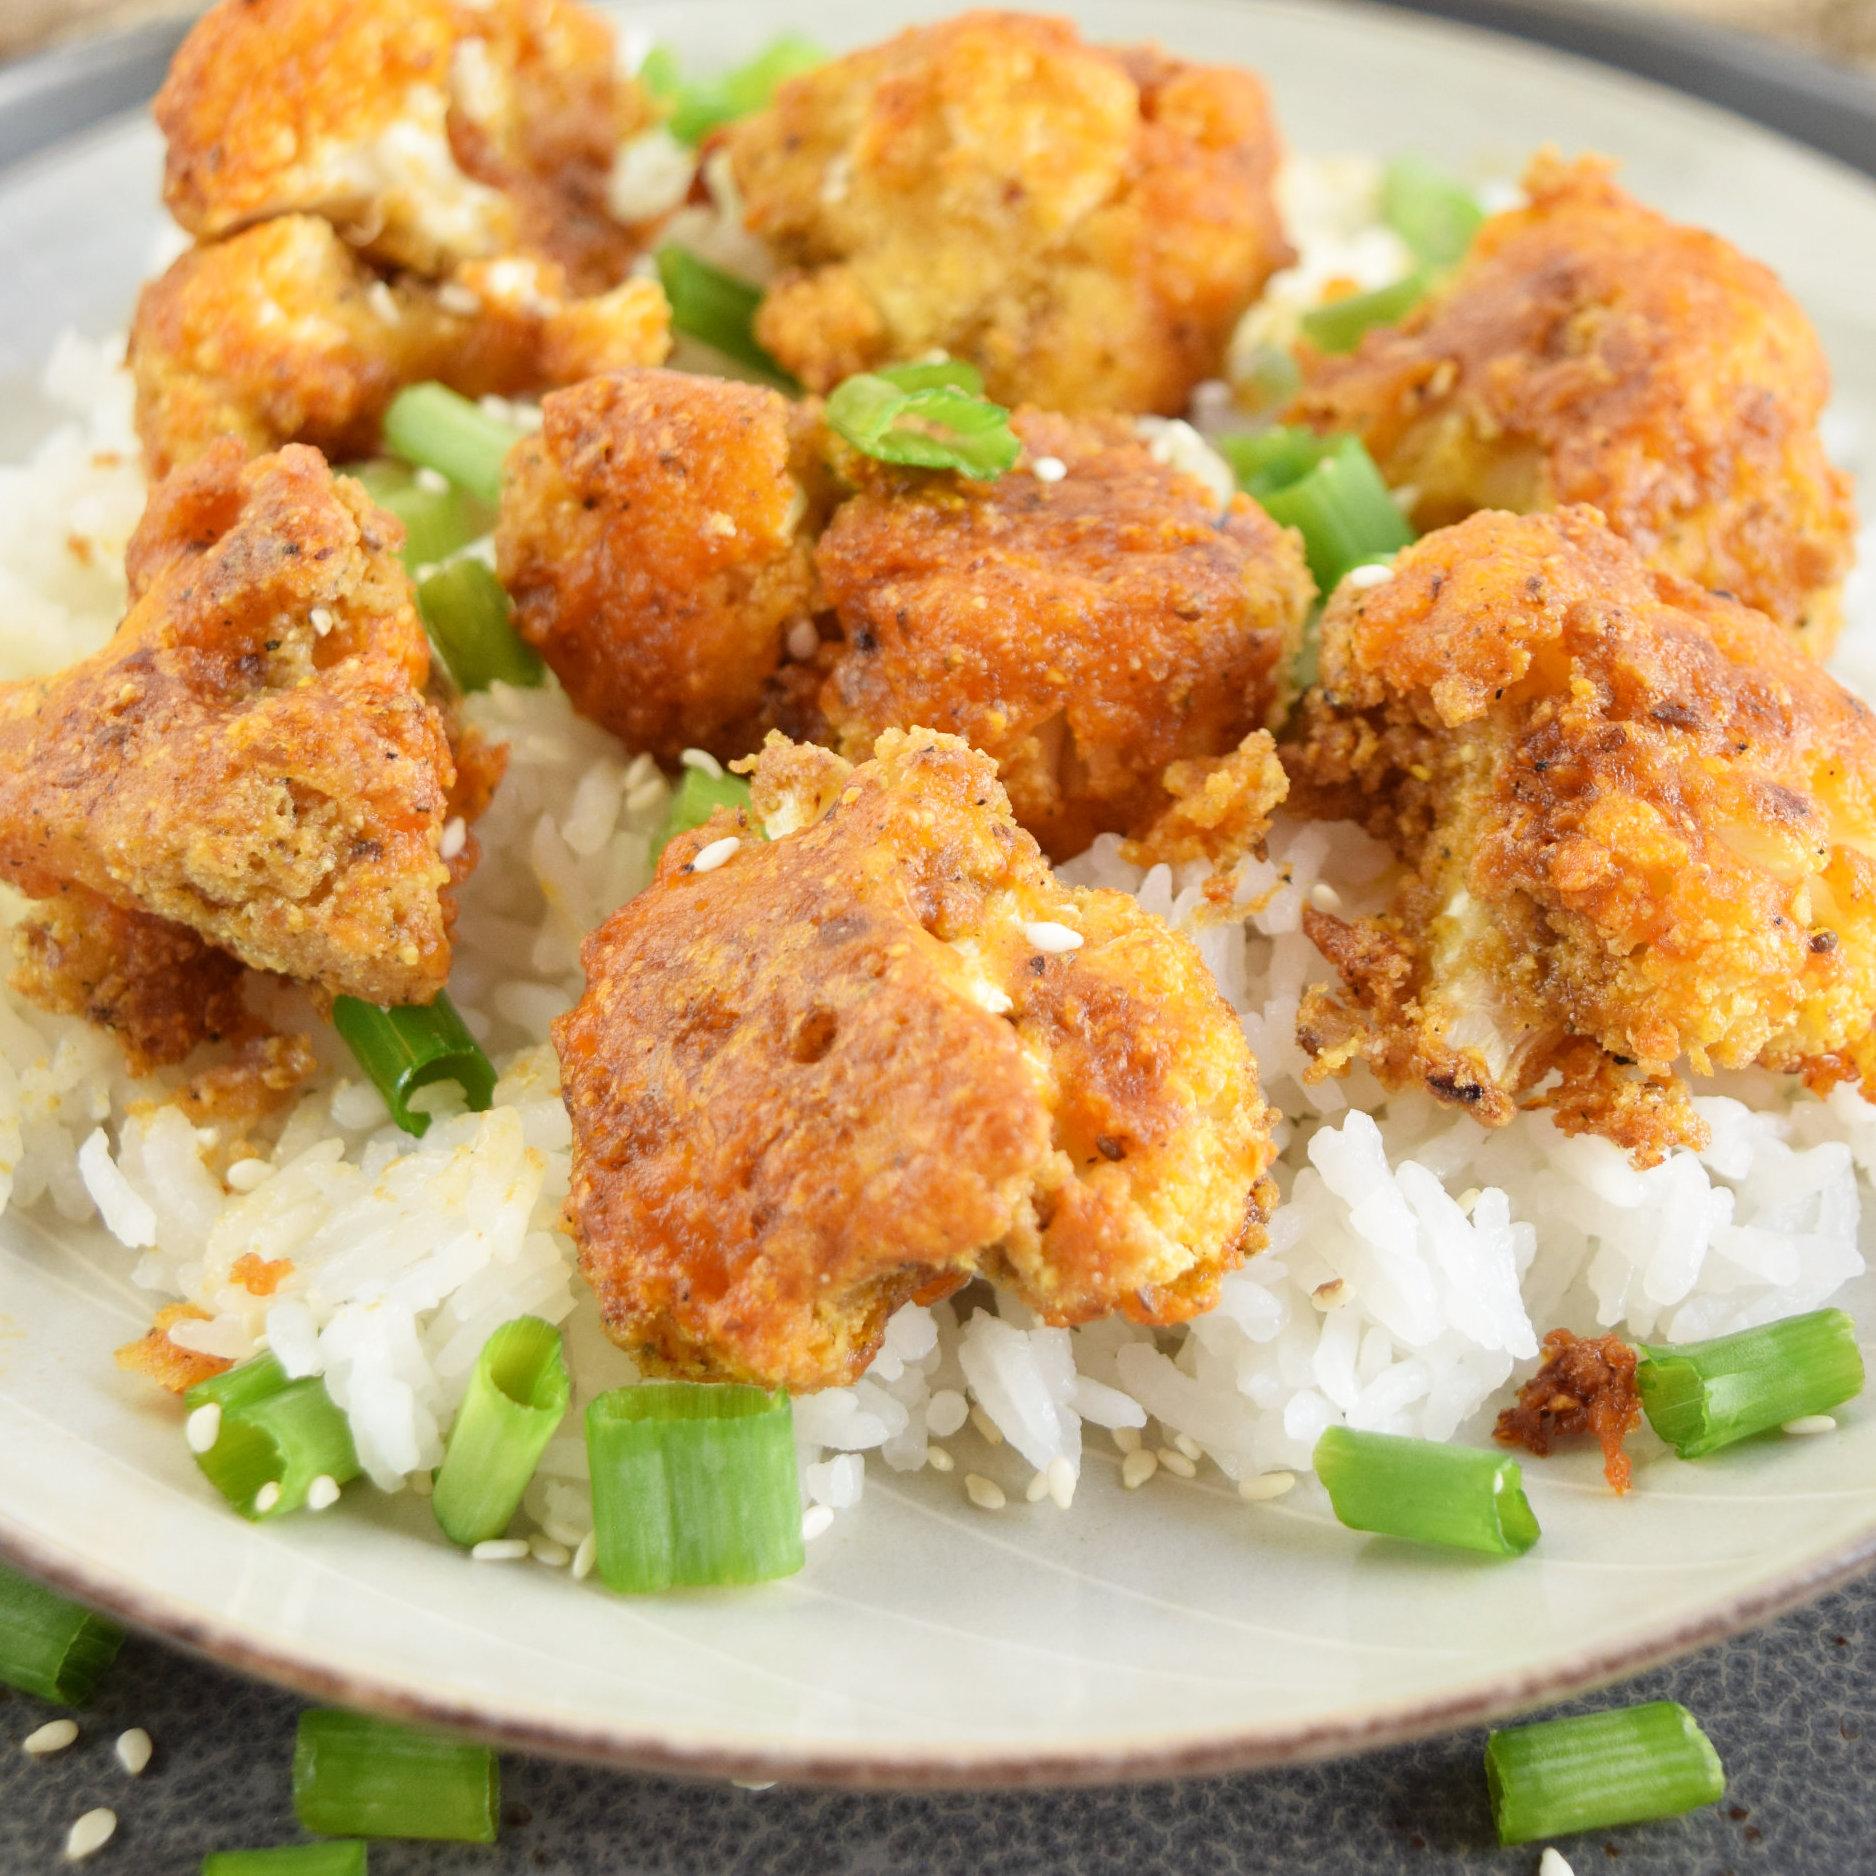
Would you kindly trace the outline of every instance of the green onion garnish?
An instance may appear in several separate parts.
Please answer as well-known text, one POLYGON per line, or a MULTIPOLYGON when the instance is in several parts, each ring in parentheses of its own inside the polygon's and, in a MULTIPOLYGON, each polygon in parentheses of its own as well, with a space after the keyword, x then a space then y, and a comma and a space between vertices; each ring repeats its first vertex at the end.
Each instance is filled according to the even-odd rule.
POLYGON ((716 80, 688 83, 682 79, 676 54, 667 46, 654 47, 640 67, 638 77, 652 93, 672 107, 666 128, 680 141, 695 147, 714 129, 766 107, 779 83, 823 63, 827 54, 817 45, 801 35, 789 34, 777 39, 751 60, 716 80))
POLYGON ((439 992, 432 1004, 385 1009, 345 996, 334 997, 331 1020, 387 1103, 396 1125, 419 1138, 427 1131, 431 1117, 410 1107, 409 1097, 421 1087, 440 1080, 454 1080, 461 1086, 469 1110, 481 1112, 491 1105, 496 1077, 491 1063, 465 1027, 446 993, 439 992))
POLYGON ((1405 155, 1391 160, 1385 171, 1382 188, 1382 216, 1424 268, 1449 268, 1462 260, 1486 215, 1475 194, 1453 174, 1423 156, 1405 155))
POLYGON ((1359 437, 1321 438, 1304 429, 1277 428, 1246 437, 1224 439, 1222 446, 1242 487, 1280 524, 1301 530, 1312 578, 1326 596, 1353 567, 1388 557, 1416 538, 1359 437))
POLYGON ((488 516, 454 483, 441 488, 425 487, 415 472, 404 464, 380 460, 350 466, 342 471, 361 483, 376 506, 394 515, 405 527, 403 560, 411 571, 446 560, 488 529, 488 516))
POLYGON ((299 1821, 307 1830, 331 1836, 382 1837, 492 1843, 497 1838, 500 1796, 499 1768, 494 1753, 485 1747, 445 1739, 374 1718, 330 1709, 308 1709, 300 1715, 292 1771, 293 1803, 299 1821))
POLYGON ((207 1855, 201 1865, 200 1876, 368 1876, 367 1846, 359 1841, 284 1846, 262 1849, 218 1852, 207 1855))
POLYGON ((853 447, 880 461, 954 472, 976 479, 994 479, 1015 465, 1022 445, 1010 426, 1008 409, 980 395, 981 379, 970 368, 948 361, 933 365, 899 366, 846 379, 829 397, 825 410, 827 424, 853 447))
POLYGON ((1482 1449, 1332 1426, 1319 1437, 1312 1460, 1339 1520, 1346 1526, 1420 1542, 1513 1557, 1529 1550, 1541 1532, 1522 1490, 1519 1465, 1507 1456, 1482 1449))
POLYGON ((796 384, 759 343, 754 334, 754 319, 763 297, 761 288, 714 267, 678 245, 667 244, 657 249, 655 260, 675 330, 702 343, 782 389, 793 390, 796 384))
POLYGON ((1418 270, 1383 288, 1331 300, 1303 314, 1299 323, 1303 335, 1323 353, 1338 354, 1352 351, 1371 328, 1395 323, 1407 314, 1425 295, 1431 281, 1427 271, 1418 270))
POLYGON ((31 1695, 63 1705, 81 1705, 90 1699, 102 1674, 112 1664, 124 1639, 123 1632, 107 1621, 4 1567, 0 1567, 0 1681, 31 1695))
POLYGON ((545 1447, 562 1420, 571 1395, 559 1331, 538 1317, 522 1316, 498 1328, 484 1344, 448 1439, 444 1461, 436 1476, 432 1504, 438 1524, 454 1542, 467 1547, 504 1533, 519 1504, 545 1447))
POLYGON ((434 381, 409 386, 396 395, 386 413, 381 434, 385 447, 408 462, 437 471, 455 485, 493 506, 500 500, 502 463, 521 433, 471 400, 434 381))
POLYGON ((291 1380, 276 1356, 269 1350, 191 1386, 183 1396, 185 1406, 191 1411, 213 1403, 225 1412, 237 1410, 285 1388, 291 1380))
POLYGON ((521 687, 537 687, 543 682, 544 668, 539 655, 522 640, 513 626, 510 600, 491 569, 479 559, 465 557, 453 561, 426 577, 417 588, 417 600, 427 631, 460 691, 481 691, 497 680, 521 687))
POLYGON ((801 1512, 789 1396, 751 1386, 661 1382, 622 1388, 601 1395, 588 1406, 586 1425, 600 1578, 616 1592, 643 1593, 679 1586, 747 1584, 793 1574, 803 1563, 801 1512))
POLYGON ((306 1377, 233 1406, 222 1405, 216 1439, 195 1457, 202 1473, 243 1517, 255 1522, 290 1513, 304 1504, 314 1481, 323 1477, 342 1487, 361 1472, 347 1422, 318 1377, 306 1377))
MULTIPOLYGON (((668 806, 665 821, 653 844, 650 858, 654 866, 672 839, 705 823, 719 806, 734 810, 750 810, 750 785, 743 777, 726 772, 718 774, 687 766, 683 771, 668 806)), ((763 836, 752 820, 751 831, 758 838, 763 836)))
POLYGON ((1806 1415, 1823 1412, 1862 1392, 1865 1369, 1850 1316, 1831 1307, 1704 1342, 1679 1345, 1643 1345, 1636 1375, 1643 1408, 1654 1431, 1684 1459, 1696 1458, 1806 1415))
POLYGON ((1307 428, 1278 426, 1247 434, 1230 435, 1218 438, 1217 446, 1228 462, 1241 489, 1261 503, 1268 496, 1297 482, 1315 468, 1329 452, 1330 442, 1307 428))
POLYGON ((1485 1748, 1485 1765, 1493 1815, 1501 1844, 1511 1845, 1588 1830, 1674 1817, 1720 1799, 1726 1786, 1720 1759, 1692 1715, 1676 1702, 1656 1701, 1604 1713, 1553 1720, 1492 1732, 1485 1748))

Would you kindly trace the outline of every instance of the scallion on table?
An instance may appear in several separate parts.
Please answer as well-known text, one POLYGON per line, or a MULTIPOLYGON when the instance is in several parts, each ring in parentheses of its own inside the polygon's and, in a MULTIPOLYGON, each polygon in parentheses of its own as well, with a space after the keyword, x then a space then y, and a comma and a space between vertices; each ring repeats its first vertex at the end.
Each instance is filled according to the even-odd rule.
POLYGON ((1354 567, 1385 559, 1416 538, 1359 437, 1321 437, 1300 428, 1279 428, 1227 440, 1221 445, 1241 486, 1278 522, 1301 532, 1312 577, 1325 597, 1354 567))
POLYGON ((444 1461, 436 1476, 432 1504, 440 1528, 456 1543, 467 1546, 502 1535, 513 1517, 548 1441, 562 1421, 571 1395, 560 1332, 538 1317, 522 1316, 499 1327, 484 1344, 449 1436, 444 1461))
POLYGON ((793 1574, 804 1562, 791 1404, 786 1392, 741 1385, 658 1382, 611 1390, 589 1404, 586 1423, 599 1575, 617 1593, 645 1593, 669 1588, 747 1584, 793 1574))
POLYGON ((1486 215, 1475 193, 1453 174, 1424 156, 1409 154, 1391 159, 1384 172, 1381 199, 1382 217, 1424 268, 1440 269, 1453 267, 1463 258, 1486 215))
POLYGON ((1302 335, 1323 353, 1338 354, 1352 351, 1370 329, 1398 322, 1424 298, 1431 281, 1428 272, 1419 269, 1384 287, 1327 301, 1303 314, 1299 322, 1302 335))
POLYGON ((1335 1426, 1325 1430, 1316 1444, 1313 1463, 1340 1522, 1352 1528, 1424 1543, 1510 1557, 1529 1551, 1541 1532, 1524 1494, 1517 1461, 1489 1450, 1335 1426))
POLYGON ((0 1567, 0 1681, 30 1695, 63 1705, 81 1705, 90 1699, 100 1678, 116 1656, 125 1636, 119 1628, 79 1605, 4 1567, 0 1567))
POLYGON ((652 846, 651 859, 654 865, 672 839, 705 823, 719 806, 741 811, 750 809, 750 785, 743 777, 726 772, 714 773, 688 766, 683 770, 669 804, 663 825, 652 846))
POLYGON ((456 486, 492 506, 500 501, 503 460, 521 434, 515 427, 490 414, 478 403, 436 382, 424 382, 400 390, 387 410, 382 429, 383 446, 408 463, 435 470, 456 486))
POLYGON ((941 362, 890 367, 849 377, 828 398, 824 413, 829 427, 862 453, 890 463, 955 472, 974 479, 992 480, 1015 465, 1022 445, 1010 426, 1007 408, 983 396, 981 374, 961 361, 941 362))
POLYGON ((761 288, 717 268, 678 245, 667 243, 656 251, 655 260, 661 284, 670 305, 673 329, 707 346, 778 387, 793 390, 794 382, 757 341, 754 332, 755 315, 763 297, 761 288))
POLYGON ((199 1876, 368 1876, 367 1845, 358 1841, 338 1841, 325 1843, 283 1846, 211 1853, 203 1859, 199 1876))
POLYGON ((498 1835, 500 1780, 497 1758, 489 1748, 432 1735, 374 1718, 331 1709, 308 1709, 300 1715, 292 1769, 294 1812, 305 1829, 328 1836, 375 1837, 492 1843, 498 1835))
POLYGON ((409 1098, 421 1087, 446 1079, 458 1082, 470 1111, 485 1111, 492 1102, 495 1079, 494 1067, 464 1025, 446 993, 440 993, 430 1005, 383 1008, 341 995, 333 1000, 332 1022, 385 1100, 396 1125, 417 1137, 428 1131, 430 1116, 411 1107, 409 1098))
POLYGON ((1635 1379, 1650 1426, 1685 1459, 1696 1458, 1801 1417, 1826 1411, 1862 1392, 1865 1370, 1852 1319, 1840 1309, 1826 1308, 1703 1342, 1675 1345, 1643 1345, 1635 1379))
MULTIPOLYGON (((331 1399, 319 1377, 306 1377, 233 1405, 221 1405, 216 1439, 195 1457, 201 1472, 239 1513, 253 1522, 291 1513, 303 1505, 315 1480, 324 1477, 341 1486, 358 1476, 360 1468, 346 1418, 331 1399)), ((192 1392, 184 1398, 194 1407, 203 1404, 192 1392)))
POLYGON ((717 79, 693 82, 683 80, 675 53, 667 46, 654 46, 637 74, 648 90, 671 107, 665 127, 681 142, 694 146, 723 124, 737 120, 767 106, 780 82, 823 63, 827 55, 817 44, 798 34, 786 34, 772 42, 752 59, 717 79))
POLYGON ((492 570, 481 559, 460 558, 426 576, 417 587, 418 606, 429 635, 459 689, 467 693, 483 690, 496 680, 525 688, 542 684, 544 668, 539 655, 521 639, 514 626, 510 600, 492 570))
POLYGON ((376 505, 395 516, 405 527, 403 560, 411 572, 446 560, 488 529, 490 520, 486 510, 456 485, 426 486, 423 474, 402 463, 380 460, 351 465, 343 471, 359 481, 376 505))
POLYGON ((1670 1818, 1719 1800, 1726 1786, 1720 1758, 1690 1713, 1676 1702, 1656 1701, 1609 1712, 1540 1722, 1491 1733, 1484 1754, 1492 1811, 1500 1842, 1508 1846, 1581 1831, 1670 1818))

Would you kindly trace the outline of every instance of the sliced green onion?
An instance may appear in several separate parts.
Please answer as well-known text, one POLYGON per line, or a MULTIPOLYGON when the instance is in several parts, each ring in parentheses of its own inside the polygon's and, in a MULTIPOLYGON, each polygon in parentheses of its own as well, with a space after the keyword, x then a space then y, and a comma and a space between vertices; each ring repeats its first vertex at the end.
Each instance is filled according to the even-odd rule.
POLYGON ((975 396, 983 394, 984 382, 981 370, 966 360, 941 358, 882 367, 872 374, 907 392, 935 389, 951 389, 975 396))
POLYGON ((309 1831, 332 1836, 380 1837, 491 1843, 497 1838, 501 1782, 495 1754, 487 1748, 419 1732, 382 1720, 332 1709, 308 1709, 300 1715, 292 1771, 293 1803, 300 1823, 309 1831))
POLYGON ((284 1389, 292 1381, 276 1356, 270 1350, 191 1386, 183 1396, 185 1406, 191 1411, 211 1403, 226 1412, 244 1408, 253 1402, 284 1389))
POLYGON ((529 688, 541 685, 545 669, 538 654, 523 641, 513 626, 511 602, 491 569, 479 559, 464 557, 438 569, 420 582, 416 596, 426 629, 459 689, 466 693, 486 689, 494 680, 529 688))
POLYGON ((1301 372, 1294 356, 1287 348, 1272 344, 1259 344, 1233 372, 1233 386, 1241 403, 1254 413, 1272 412, 1287 404, 1301 387, 1301 372))
POLYGON ((359 1841, 284 1846, 262 1849, 218 1852, 207 1855, 201 1865, 200 1876, 368 1876, 367 1846, 359 1841))
POLYGON ((519 1505, 545 1447, 563 1419, 571 1394, 559 1331, 538 1317, 522 1316, 498 1328, 484 1344, 448 1439, 444 1461, 436 1476, 432 1502, 438 1525, 454 1542, 467 1547, 503 1534, 519 1505))
POLYGON ((419 474, 404 464, 381 460, 353 465, 342 471, 361 483, 376 506, 394 515, 405 527, 404 563, 410 571, 444 561, 489 529, 489 516, 460 488, 451 483, 442 488, 425 487, 419 474))
POLYGON ((387 1103, 395 1123, 406 1132, 419 1137, 427 1131, 431 1117, 410 1107, 410 1097, 419 1088, 444 1079, 458 1082, 470 1111, 485 1111, 492 1102, 495 1076, 492 1064, 462 1022, 446 993, 440 992, 430 1005, 382 1008, 345 995, 333 998, 332 1022, 387 1103))
POLYGON ((1519 1465, 1507 1456, 1482 1449, 1332 1426, 1319 1437, 1312 1460, 1339 1520, 1346 1526, 1420 1542, 1513 1557, 1529 1550, 1541 1532, 1522 1490, 1519 1465))
POLYGON ((480 404, 432 381, 400 390, 387 410, 382 431, 384 446, 409 463, 433 469, 461 488, 492 506, 500 500, 503 461, 521 432, 485 411, 480 404))
POLYGON ((780 83, 824 62, 826 54, 817 44, 799 35, 787 34, 773 42, 751 60, 714 81, 684 82, 675 52, 664 46, 655 46, 640 67, 638 77, 652 93, 672 107, 666 128, 680 141, 695 147, 714 129, 766 107, 780 83))
POLYGON ((1269 495, 1300 481, 1324 459, 1332 447, 1332 441, 1302 427, 1274 427, 1252 433, 1223 436, 1216 445, 1228 462, 1241 489, 1261 503, 1269 495))
POLYGON ((1588 1830, 1669 1818, 1717 1801, 1726 1788, 1721 1760, 1691 1714, 1676 1702, 1656 1701, 1604 1713, 1553 1720, 1492 1732, 1485 1748, 1485 1765, 1493 1815, 1501 1844, 1512 1845, 1588 1830))
POLYGON ((1299 323, 1303 335, 1323 353, 1338 354, 1352 351, 1370 329, 1396 323, 1424 298, 1431 279, 1425 270, 1418 270, 1383 288, 1331 300, 1303 314, 1299 323))
POLYGON ((763 297, 762 289, 712 266, 675 243, 659 247, 654 257, 675 330, 702 343, 781 388, 794 389, 796 385, 754 337, 754 319, 763 297))
POLYGON ((115 1659, 125 1635, 111 1623, 4 1567, 0 1567, 0 1681, 28 1694, 63 1705, 81 1705, 90 1699, 103 1673, 115 1659))
MULTIPOLYGON (((1353 567, 1389 557, 1416 538, 1361 441, 1353 436, 1320 440, 1301 430, 1278 430, 1245 441, 1267 452, 1260 466, 1254 468, 1245 485, 1273 519, 1302 533, 1310 572, 1325 597, 1353 567)), ((1252 452, 1242 448, 1235 450, 1234 468, 1252 452)))
POLYGON ((1636 1377, 1644 1411, 1654 1431, 1684 1459, 1696 1458, 1804 1416, 1824 1412, 1862 1392, 1864 1366, 1852 1319, 1839 1309, 1828 1308, 1707 1341, 1680 1345, 1643 1345, 1636 1377))
POLYGON ((1423 268, 1449 268, 1462 260, 1486 215, 1475 193, 1453 174, 1425 157, 1410 154, 1394 158, 1387 166, 1382 183, 1382 213, 1384 221, 1398 235, 1423 268))
MULTIPOLYGON (((921 388, 907 388, 889 372, 859 374, 844 381, 826 401, 827 424, 860 452, 886 462, 957 472, 975 479, 993 479, 1013 467, 1021 452, 1021 443, 1009 425, 1009 410, 952 382, 927 383, 921 388)), ((892 367, 899 373, 956 372, 956 366, 892 367)))
MULTIPOLYGON (((652 847, 651 860, 654 865, 672 839, 705 823, 718 807, 747 811, 751 807, 750 785, 743 777, 726 772, 717 774, 687 766, 683 771, 671 799, 662 828, 652 847)), ((758 838, 763 837, 752 821, 751 832, 758 838)))
POLYGON ((195 1457, 202 1473, 244 1518, 260 1522, 301 1508, 314 1481, 324 1476, 341 1486, 359 1475, 360 1468, 345 1415, 335 1406, 319 1377, 307 1377, 233 1407, 223 1406, 215 1443, 195 1457))
POLYGON ((804 1560, 791 1405, 787 1393, 748 1386, 664 1382, 614 1389, 589 1404, 586 1426, 600 1578, 616 1592, 641 1594, 673 1587, 748 1584, 795 1573, 804 1560))

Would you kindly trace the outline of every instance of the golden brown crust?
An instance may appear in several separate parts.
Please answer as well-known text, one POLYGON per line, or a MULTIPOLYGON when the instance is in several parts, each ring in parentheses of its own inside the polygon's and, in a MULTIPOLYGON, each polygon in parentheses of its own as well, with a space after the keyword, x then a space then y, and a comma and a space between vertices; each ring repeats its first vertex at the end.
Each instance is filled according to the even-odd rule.
POLYGON ((1525 177, 1529 204, 1490 219, 1452 280, 1395 327, 1373 331, 1347 356, 1305 355, 1306 384, 1290 415, 1321 430, 1361 434, 1391 484, 1418 490, 1415 520, 1434 529, 1485 507, 1527 512, 1589 502, 1654 564, 1730 594, 1799 631, 1821 654, 1842 623, 1837 591, 1851 559, 1854 523, 1849 480, 1826 460, 1816 429, 1829 392, 1828 364, 1811 325, 1771 272, 1714 235, 1670 223, 1618 189, 1605 163, 1544 155, 1525 177))
POLYGON ((227 1370, 232 1364, 228 1359, 187 1350, 169 1339, 168 1330, 183 1320, 208 1320, 208 1313, 189 1303, 173 1303, 159 1310, 148 1334, 115 1350, 116 1365, 150 1380, 171 1393, 182 1395, 190 1388, 227 1370))
POLYGON ((1538 1371, 1521 1385, 1517 1402, 1499 1414, 1494 1430, 1495 1440, 1545 1458, 1557 1441, 1592 1436, 1602 1449, 1606 1481, 1618 1496, 1630 1490, 1632 1468, 1623 1443, 1641 1425, 1642 1409, 1636 1384, 1637 1352, 1618 1337, 1580 1338, 1560 1327, 1544 1336, 1544 1360, 1538 1371))
POLYGON ((1271 1124, 1242 1033, 1193 947, 1120 895, 1062 888, 1012 818, 989 762, 954 739, 919 731, 882 737, 876 758, 854 769, 830 754, 773 739, 755 766, 754 801, 777 837, 765 843, 727 812, 668 847, 654 882, 586 943, 587 994, 555 1030, 576 1144, 569 1218, 610 1332, 656 1369, 812 1388, 853 1379, 871 1358, 892 1309, 983 1272, 1007 1283, 1051 1322, 1079 1322, 1120 1308, 1144 1321, 1174 1321, 1208 1305, 1219 1276, 1260 1245, 1273 1202, 1271 1124), (1084 938, 1073 952, 1044 952, 1024 928, 1047 918, 1070 923, 1084 938), (700 852, 740 827, 744 845, 713 871, 694 870, 700 852))
POLYGON ((1064 410, 1183 410, 1197 380, 1216 373, 1231 328, 1270 274, 1288 261, 1271 189, 1280 147, 1261 82, 1247 71, 1186 65, 1149 48, 1109 49, 1084 45, 1066 20, 974 11, 829 62, 781 87, 771 108, 731 128, 726 141, 751 230, 773 246, 787 267, 757 316, 761 342, 810 387, 824 391, 850 373, 940 347, 983 367, 992 395, 1064 410))
POLYGON ((267 1122, 283 1112, 315 1072, 318 1064, 307 1036, 266 1034, 250 1036, 229 1058, 193 1074, 171 1098, 194 1127, 214 1129, 211 1162, 219 1169, 262 1150, 258 1143, 267 1122))
POLYGON ((1562 1124, 1611 1134, 1643 1161, 1704 1136, 1676 1067, 1700 1074, 1749 1064, 1826 1079, 1876 1062, 1876 810, 1864 779, 1876 772, 1876 718, 1764 616, 1648 566, 1588 508, 1533 518, 1484 513, 1406 549, 1385 585, 1337 593, 1323 617, 1320 691, 1310 696, 1290 766, 1303 804, 1364 819, 1413 869, 1389 916, 1352 925, 1312 912, 1308 927, 1344 976, 1346 1002, 1320 993, 1304 1007, 1303 1039, 1326 1069, 1364 1053, 1390 1082, 1418 1079, 1494 1123, 1553 1070, 1564 1079, 1548 1096, 1562 1124))
POLYGON ((1176 761, 1165 770, 1160 781, 1167 801, 1144 834, 1123 844, 1123 856, 1137 867, 1207 860, 1215 870, 1224 870, 1249 853, 1261 851, 1274 812, 1288 796, 1289 783, 1269 731, 1259 730, 1247 735, 1237 749, 1223 756, 1176 761))
POLYGON ((427 1002, 443 984, 450 964, 440 837, 455 774, 442 715, 424 697, 430 655, 398 554, 399 527, 306 447, 247 463, 229 442, 155 489, 126 557, 134 603, 114 639, 93 657, 50 679, 0 687, 0 876, 38 898, 78 885, 120 906, 183 925, 249 964, 382 1004, 427 1002))

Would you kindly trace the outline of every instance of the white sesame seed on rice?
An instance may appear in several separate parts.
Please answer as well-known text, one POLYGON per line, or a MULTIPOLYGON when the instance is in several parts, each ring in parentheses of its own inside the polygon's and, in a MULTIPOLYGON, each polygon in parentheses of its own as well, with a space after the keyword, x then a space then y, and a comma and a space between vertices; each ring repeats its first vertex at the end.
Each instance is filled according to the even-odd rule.
POLYGON ((956 1462, 949 1450, 936 1444, 928 1444, 926 1451, 926 1463, 934 1472, 949 1473, 954 1469, 956 1462))
POLYGON ((723 766, 719 759, 708 751, 697 747, 688 747, 681 752, 680 765, 697 771, 713 778, 721 778, 724 774, 723 766))
POLYGON ((1159 1457, 1153 1450, 1142 1448, 1127 1454, 1122 1463, 1121 1478, 1123 1486, 1129 1490, 1136 1490, 1147 1482, 1159 1468, 1159 1457))
POLYGON ((1785 1434, 1802 1437, 1826 1434, 1837 1430, 1839 1424, 1833 1415, 1820 1413, 1798 1417, 1783 1424, 1782 1430, 1785 1434))
POLYGON ((967 1473, 964 1478, 964 1487, 971 1502, 982 1509, 995 1511, 1004 1508, 1007 1502, 1005 1493, 999 1485, 979 1474, 967 1473))
POLYGON ((1271 1471, 1240 1480, 1237 1489, 1241 1498, 1248 1502, 1269 1502, 1288 1493, 1296 1484, 1296 1474, 1286 1471, 1271 1471))
POLYGON ((541 1533, 537 1533, 528 1539, 528 1553, 534 1561, 550 1568, 564 1568, 570 1563, 572 1552, 569 1547, 541 1533))
POLYGON ((826 1504, 817 1504, 808 1507, 803 1513, 801 1534, 804 1542, 812 1542, 831 1528, 835 1518, 835 1512, 826 1504))
POLYGON ((597 1533, 589 1532, 581 1541, 574 1553, 571 1568, 571 1574, 575 1580, 583 1581, 591 1575, 596 1564, 597 1550, 597 1533))
POLYGON ((1196 1463, 1173 1446, 1161 1446, 1156 1453, 1160 1468, 1182 1479, 1191 1479, 1197 1476, 1196 1463))
POLYGON ((482 1540, 471 1547, 470 1554, 472 1560, 481 1563, 497 1563, 519 1561, 529 1557, 530 1549, 528 1540, 520 1538, 498 1538, 482 1540))

